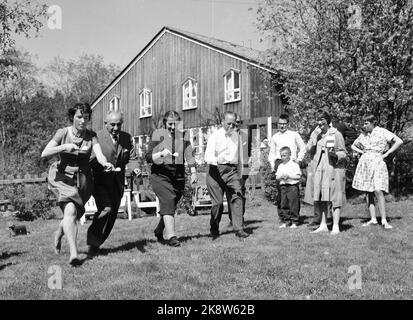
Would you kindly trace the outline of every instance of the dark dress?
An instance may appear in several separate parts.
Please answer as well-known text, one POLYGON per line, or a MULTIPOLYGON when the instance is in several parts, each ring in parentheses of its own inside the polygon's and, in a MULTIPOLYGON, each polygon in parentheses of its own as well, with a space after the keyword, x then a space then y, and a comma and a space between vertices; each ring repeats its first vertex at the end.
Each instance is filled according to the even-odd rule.
POLYGON ((81 149, 70 152, 64 151, 60 153, 60 160, 53 163, 49 169, 48 180, 48 187, 54 194, 60 207, 64 210, 64 204, 70 202, 75 204, 77 211, 77 218, 79 218, 84 214, 85 210, 84 206, 92 194, 93 184, 91 168, 89 164, 89 159, 91 154, 93 142, 93 137, 96 137, 96 133, 86 129, 82 137, 75 137, 72 132, 71 127, 66 127, 57 131, 53 139, 59 145, 70 143, 76 144, 81 149))
POLYGON ((176 206, 183 194, 185 183, 185 172, 184 159, 189 166, 195 166, 195 160, 193 156, 192 149, 190 142, 184 139, 184 135, 177 130, 176 135, 171 137, 167 129, 158 129, 152 136, 152 140, 149 145, 148 151, 146 155, 146 162, 152 163, 150 180, 153 190, 158 198, 160 206, 160 215, 174 215, 176 206), (154 163, 151 155, 161 151, 166 148, 173 154, 178 153, 177 157, 168 156, 160 158, 154 163))

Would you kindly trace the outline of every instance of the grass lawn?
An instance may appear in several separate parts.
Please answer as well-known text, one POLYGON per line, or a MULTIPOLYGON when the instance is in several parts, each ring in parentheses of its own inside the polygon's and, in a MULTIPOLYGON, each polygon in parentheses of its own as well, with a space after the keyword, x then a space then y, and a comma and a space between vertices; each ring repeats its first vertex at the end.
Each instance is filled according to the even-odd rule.
MULTIPOLYGON (((176 231, 183 245, 177 249, 159 244, 152 233, 157 221, 153 216, 131 220, 118 219, 110 237, 103 245, 101 255, 86 261, 78 268, 68 266, 69 255, 67 243, 64 237, 61 255, 55 255, 52 248, 53 234, 60 220, 40 220, 25 223, 31 233, 27 236, 9 237, 5 220, 0 220, 0 299, 231 299, 413 299, 413 200, 386 203, 393 230, 385 230, 380 226, 362 227, 361 223, 368 216, 365 204, 347 205, 342 215, 342 233, 335 236, 328 234, 310 234, 306 224, 312 215, 312 206, 303 206, 301 212, 304 223, 296 229, 278 229, 275 206, 263 200, 256 200, 247 208, 246 217, 247 231, 252 235, 245 240, 238 240, 231 231, 226 230, 229 218, 224 214, 221 224, 222 236, 213 241, 209 234, 209 217, 205 215, 193 217, 183 214, 177 216, 176 231), (53 290, 48 288, 48 268, 54 265, 60 266, 62 271, 62 289, 53 290), (349 289, 349 279, 355 275, 353 268, 361 268, 361 289, 349 289)), ((85 258, 85 242, 88 223, 79 227, 79 245, 81 258, 85 258)))

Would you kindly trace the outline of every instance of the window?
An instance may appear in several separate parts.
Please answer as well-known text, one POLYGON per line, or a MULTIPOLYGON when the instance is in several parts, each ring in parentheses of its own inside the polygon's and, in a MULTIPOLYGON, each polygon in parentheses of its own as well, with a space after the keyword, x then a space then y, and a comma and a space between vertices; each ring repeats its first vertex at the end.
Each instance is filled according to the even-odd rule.
POLYGON ((114 96, 110 101, 109 110, 112 111, 119 111, 120 102, 120 98, 118 96, 114 96))
POLYGON ((183 104, 183 110, 187 110, 197 108, 197 83, 194 79, 188 78, 184 83, 182 86, 183 104))
POLYGON ((229 70, 224 76, 225 100, 224 98, 225 103, 227 103, 241 100, 240 85, 240 72, 234 69, 229 70))
POLYGON ((149 89, 144 88, 140 94, 140 118, 151 117, 152 115, 152 91, 149 89))

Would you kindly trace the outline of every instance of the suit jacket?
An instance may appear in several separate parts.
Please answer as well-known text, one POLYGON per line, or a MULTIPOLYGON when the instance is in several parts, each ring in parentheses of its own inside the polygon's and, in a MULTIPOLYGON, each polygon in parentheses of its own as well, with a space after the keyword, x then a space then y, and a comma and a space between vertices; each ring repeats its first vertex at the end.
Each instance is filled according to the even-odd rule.
POLYGON ((115 168, 119 167, 122 171, 118 172, 113 171, 109 172, 104 172, 103 166, 99 164, 94 153, 92 154, 91 161, 91 166, 93 170, 94 180, 94 184, 117 189, 119 196, 123 195, 125 175, 125 166, 128 162, 133 151, 133 147, 131 135, 122 131, 119 132, 118 145, 116 148, 109 133, 106 128, 97 132, 97 137, 103 153, 107 160, 109 162, 113 164, 115 168))

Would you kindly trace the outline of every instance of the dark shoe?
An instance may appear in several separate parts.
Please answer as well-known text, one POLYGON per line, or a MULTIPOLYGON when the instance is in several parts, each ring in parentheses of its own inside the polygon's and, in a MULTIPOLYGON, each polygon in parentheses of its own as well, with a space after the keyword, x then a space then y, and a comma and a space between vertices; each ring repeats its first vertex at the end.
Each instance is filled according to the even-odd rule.
POLYGON ((77 267, 81 265, 82 264, 80 259, 78 258, 74 258, 70 260, 69 263, 72 267, 77 267))
POLYGON ((249 234, 242 230, 238 231, 237 231, 235 235, 240 238, 245 238, 249 237, 249 234))
POLYGON ((216 240, 220 235, 219 232, 211 232, 211 234, 212 240, 216 240))
POLYGON ((165 243, 170 246, 175 247, 179 247, 181 245, 179 241, 176 236, 173 236, 172 238, 165 240, 165 243))

